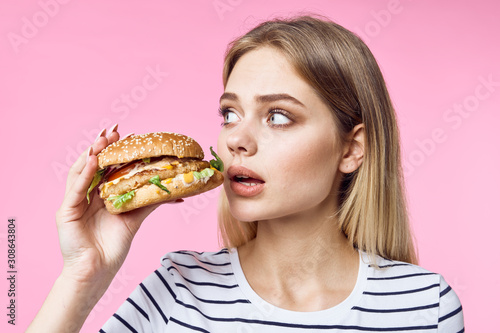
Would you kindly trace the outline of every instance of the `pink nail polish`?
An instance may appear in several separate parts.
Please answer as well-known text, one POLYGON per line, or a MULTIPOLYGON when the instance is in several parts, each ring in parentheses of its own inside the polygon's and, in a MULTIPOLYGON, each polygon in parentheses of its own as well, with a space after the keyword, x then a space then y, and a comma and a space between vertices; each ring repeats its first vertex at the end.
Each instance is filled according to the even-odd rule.
POLYGON ((131 133, 127 134, 124 138, 123 136, 122 140, 127 138, 133 135, 135 135, 135 133, 131 133))
POLYGON ((116 132, 118 127, 118 123, 114 124, 116 125, 113 125, 109 131, 110 135, 112 132, 116 132))
POLYGON ((106 129, 104 128, 99 134, 96 138, 95 141, 97 141, 100 137, 104 137, 106 133, 106 129))
POLYGON ((88 161, 90 157, 93 153, 93 150, 92 145, 88 150, 86 161, 88 162, 88 161))

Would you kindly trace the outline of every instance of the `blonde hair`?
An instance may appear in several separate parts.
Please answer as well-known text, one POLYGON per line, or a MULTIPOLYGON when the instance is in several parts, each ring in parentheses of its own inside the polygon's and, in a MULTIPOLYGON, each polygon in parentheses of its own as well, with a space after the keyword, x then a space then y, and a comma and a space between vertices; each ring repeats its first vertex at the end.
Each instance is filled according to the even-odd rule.
MULTIPOLYGON (((353 247, 360 249, 371 255, 379 255, 385 258, 413 263, 418 263, 410 228, 401 162, 399 134, 396 116, 381 72, 373 55, 359 37, 341 26, 326 19, 309 16, 301 16, 297 18, 268 20, 230 43, 226 52, 223 73, 224 88, 237 61, 246 53, 261 47, 272 47, 280 51, 330 108, 333 114, 341 142, 346 142, 347 136, 357 124, 363 123, 365 127, 364 163, 355 171, 344 175, 339 190, 339 208, 335 215, 343 232, 353 247)), ((240 222, 231 215, 226 195, 223 190, 219 199, 219 229, 222 245, 226 247, 237 247, 244 244, 256 236, 258 222, 240 222)))

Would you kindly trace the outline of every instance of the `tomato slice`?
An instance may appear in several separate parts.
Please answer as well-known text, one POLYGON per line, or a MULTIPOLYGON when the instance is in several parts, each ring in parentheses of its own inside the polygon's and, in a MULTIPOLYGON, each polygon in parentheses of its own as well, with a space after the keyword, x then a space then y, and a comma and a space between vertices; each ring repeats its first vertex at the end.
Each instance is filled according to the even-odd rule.
POLYGON ((127 174, 134 169, 137 164, 142 163, 144 163, 140 160, 137 161, 132 163, 131 163, 117 170, 109 175, 107 181, 109 182, 121 177, 127 174))

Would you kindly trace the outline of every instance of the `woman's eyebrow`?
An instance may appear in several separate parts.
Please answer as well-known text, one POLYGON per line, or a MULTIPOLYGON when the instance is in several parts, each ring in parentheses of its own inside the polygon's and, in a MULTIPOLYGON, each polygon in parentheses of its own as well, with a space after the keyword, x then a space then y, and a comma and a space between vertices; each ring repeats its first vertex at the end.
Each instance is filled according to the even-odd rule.
POLYGON ((224 92, 220 98, 220 102, 221 101, 224 99, 231 100, 237 102, 239 101, 238 97, 235 93, 225 92, 225 94, 224 92))
MULTIPOLYGON (((283 93, 282 93, 277 94, 259 95, 255 96, 255 100, 260 103, 266 103, 273 102, 281 100, 284 100, 289 101, 300 106, 305 107, 305 105, 301 102, 295 98, 287 94, 283 93)), ((226 92, 221 95, 220 102, 224 99, 230 100, 238 102, 239 100, 238 96, 234 93, 228 92, 226 92)))
POLYGON ((257 102, 263 103, 276 102, 274 101, 284 100, 289 101, 300 106, 305 107, 305 105, 301 102, 295 98, 289 95, 284 93, 279 94, 258 95, 254 97, 257 102))

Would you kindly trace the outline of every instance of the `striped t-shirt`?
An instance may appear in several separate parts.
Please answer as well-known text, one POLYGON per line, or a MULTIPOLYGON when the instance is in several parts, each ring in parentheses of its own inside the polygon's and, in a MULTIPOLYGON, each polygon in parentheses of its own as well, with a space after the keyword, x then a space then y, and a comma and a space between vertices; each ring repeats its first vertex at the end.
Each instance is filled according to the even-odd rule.
POLYGON ((244 276, 236 249, 224 249, 218 252, 200 253, 189 251, 172 252, 163 257, 160 268, 146 278, 102 328, 100 332, 198 332, 235 333, 322 332, 464 332, 462 307, 457 296, 440 275, 428 271, 418 266, 377 257, 378 269, 369 263, 368 256, 361 251, 359 270, 356 284, 350 295, 341 303, 331 308, 313 312, 300 312, 287 310, 271 305, 254 292, 244 276))

